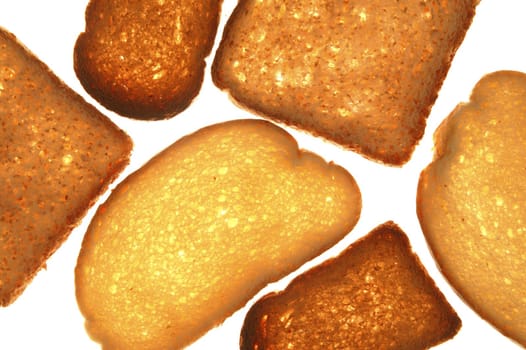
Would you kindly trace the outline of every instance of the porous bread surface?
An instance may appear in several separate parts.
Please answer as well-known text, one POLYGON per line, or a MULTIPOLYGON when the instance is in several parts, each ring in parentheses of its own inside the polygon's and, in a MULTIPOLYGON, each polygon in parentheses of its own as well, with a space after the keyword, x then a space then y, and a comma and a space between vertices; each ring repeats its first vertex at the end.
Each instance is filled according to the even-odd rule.
POLYGON ((143 119, 161 119, 171 117, 185 109, 197 94, 202 84, 205 65, 204 60, 211 50, 217 29, 221 0, 185 0, 181 1, 169 0, 147 1, 91 0, 86 10, 86 31, 79 36, 75 48, 74 63, 77 76, 88 93, 109 109, 128 117, 143 119))
POLYGON ((506 335, 526 346, 526 223, 526 171, 524 159, 526 132, 526 74, 501 70, 483 77, 474 88, 469 103, 460 105, 441 125, 435 134, 435 159, 422 173, 419 181, 417 207, 419 219, 424 233, 442 271, 461 296, 482 316, 506 335))
POLYGON ((247 315, 242 329, 240 346, 242 350, 288 349, 383 349, 425 349, 442 342, 454 336, 461 326, 461 321, 430 278, 418 258, 412 251, 407 237, 395 223, 387 222, 350 246, 337 257, 329 260, 299 276, 282 292, 268 294, 254 304, 247 315))
POLYGON ((308 130, 360 153, 368 158, 392 165, 401 165, 409 159, 425 128, 425 121, 452 60, 454 54, 471 22, 477 1, 471 0, 427 1, 411 0, 401 3, 388 0, 371 0, 363 1, 293 0, 277 1, 241 0, 228 22, 212 67, 213 80, 219 88, 227 90, 234 99, 242 105, 262 115, 308 130))
POLYGON ((130 139, 108 119, 68 88, 41 62, 19 43, 13 35, 0 28, 0 257, 0 305, 5 306, 14 301, 52 253, 56 250, 99 195, 127 164, 132 145, 130 139))
POLYGON ((337 242, 353 228, 358 219, 361 208, 361 195, 353 177, 341 167, 326 162, 314 154, 300 150, 292 137, 277 126, 262 120, 240 120, 207 127, 176 142, 120 184, 96 214, 85 237, 76 269, 77 298, 90 335, 106 349, 175 349, 188 345, 242 306, 260 289, 268 283, 279 279, 337 242))

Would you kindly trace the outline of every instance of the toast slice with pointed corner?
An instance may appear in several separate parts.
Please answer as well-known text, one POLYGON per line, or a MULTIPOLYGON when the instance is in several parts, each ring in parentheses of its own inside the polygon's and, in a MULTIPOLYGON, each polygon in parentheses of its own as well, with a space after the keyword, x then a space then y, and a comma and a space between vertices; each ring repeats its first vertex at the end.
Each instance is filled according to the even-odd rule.
POLYGON ((60 81, 55 75, 10 33, 0 27, 0 287, 0 306, 6 306, 15 301, 40 269, 45 266, 47 258, 56 251, 87 211, 128 163, 132 145, 130 138, 107 118, 60 81))
POLYGON ((425 349, 442 342, 454 336, 461 326, 461 321, 430 278, 411 248, 407 237, 395 223, 387 222, 350 246, 339 255, 302 274, 292 281, 283 292, 268 294, 256 302, 247 314, 241 333, 240 349, 245 350, 295 349, 358 349, 362 350, 391 349, 425 349))

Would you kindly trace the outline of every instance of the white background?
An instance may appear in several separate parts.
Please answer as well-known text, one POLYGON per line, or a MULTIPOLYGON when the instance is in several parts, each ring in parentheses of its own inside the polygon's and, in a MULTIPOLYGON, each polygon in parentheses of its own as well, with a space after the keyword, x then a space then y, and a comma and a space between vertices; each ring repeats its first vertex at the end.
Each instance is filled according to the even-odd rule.
MULTIPOLYGON (((416 217, 415 200, 417 181, 420 172, 432 159, 432 135, 438 125, 458 103, 467 100, 474 85, 483 75, 500 69, 526 71, 526 0, 482 0, 472 25, 456 56, 429 118, 425 136, 418 146, 411 160, 401 168, 387 167, 367 160, 353 153, 298 131, 287 129, 298 140, 300 147, 311 150, 347 168, 357 181, 363 195, 363 208, 360 220, 354 230, 337 245, 283 280, 262 290, 249 304, 188 348, 192 350, 205 349, 237 349, 241 325, 249 306, 262 295, 284 287, 297 274, 336 254, 375 227, 388 220, 394 220, 408 235, 412 245, 430 274, 464 322, 456 337, 435 349, 516 349, 520 348, 489 325, 468 308, 443 279, 429 252, 416 217)), ((133 138, 135 146, 130 165, 115 184, 155 154, 181 137, 204 126, 226 120, 254 116, 234 106, 227 96, 211 83, 208 65, 201 93, 187 110, 169 121, 143 122, 126 119, 104 109, 84 92, 74 73, 72 59, 75 40, 84 27, 84 16, 87 0, 20 0, 16 1, 0 0, 0 25, 11 32, 53 70, 64 82, 107 115, 133 138)), ((84 331, 83 319, 78 310, 75 298, 73 273, 83 235, 96 207, 106 198, 107 193, 93 208, 58 251, 48 260, 47 269, 41 271, 17 301, 7 308, 0 308, 0 349, 12 350, 41 349, 76 349, 81 350, 100 349, 99 345, 91 341, 84 331)), ((236 2, 232 0, 224 1, 216 48, 224 25, 236 2)), ((206 62, 211 63, 214 50, 206 62)))

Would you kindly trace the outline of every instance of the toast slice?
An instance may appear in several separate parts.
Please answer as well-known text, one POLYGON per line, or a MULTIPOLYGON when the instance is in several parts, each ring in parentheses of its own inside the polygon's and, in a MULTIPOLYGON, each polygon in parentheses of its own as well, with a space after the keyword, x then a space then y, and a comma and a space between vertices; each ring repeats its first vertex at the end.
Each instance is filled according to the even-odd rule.
POLYGON ((524 159, 526 132, 526 74, 508 71, 499 71, 483 77, 475 87, 468 103, 459 105, 441 125, 435 134, 435 159, 421 174, 418 189, 417 210, 422 229, 442 271, 453 286, 475 311, 505 334, 526 347, 526 277, 524 273, 526 265, 526 175, 524 159))
POLYGON ((401 165, 407 161, 424 132, 425 122, 450 65, 451 61, 471 22, 477 0, 428 1, 410 0, 400 3, 387 0, 334 1, 322 0, 298 1, 294 0, 274 1, 240 0, 227 24, 212 67, 213 80, 219 88, 225 90, 241 105, 261 115, 303 129, 349 148, 370 159, 393 165, 401 165))
POLYGON ((13 302, 40 269, 44 266, 47 259, 63 242, 88 209, 128 163, 132 143, 127 135, 65 85, 11 34, 0 27, 0 258, 0 306, 6 306, 13 302))
POLYGON ((245 350, 296 349, 407 349, 425 349, 442 342, 454 336, 461 326, 461 321, 430 278, 416 255, 412 252, 408 239, 396 224, 388 222, 375 229, 365 237, 354 243, 338 256, 304 273, 293 280, 283 292, 266 295, 252 306, 246 317, 241 334, 240 349, 245 350))
POLYGON ((221 0, 208 0, 204 1, 190 0, 179 1, 171 0, 148 1, 90 0, 86 10, 86 30, 78 37, 74 53, 74 64, 76 73, 85 90, 105 107, 127 117, 142 119, 163 119, 171 117, 185 109, 199 92, 202 83, 205 65, 204 59, 210 53, 218 26, 221 0))
POLYGON ((83 242, 76 270, 77 297, 80 309, 85 317, 88 333, 106 349, 178 349, 188 345, 241 307, 268 283, 279 279, 339 241, 355 226, 361 209, 361 195, 353 177, 341 167, 326 162, 314 154, 299 150, 296 141, 279 127, 262 120, 238 120, 207 127, 176 142, 118 185, 105 204, 98 209, 83 242))

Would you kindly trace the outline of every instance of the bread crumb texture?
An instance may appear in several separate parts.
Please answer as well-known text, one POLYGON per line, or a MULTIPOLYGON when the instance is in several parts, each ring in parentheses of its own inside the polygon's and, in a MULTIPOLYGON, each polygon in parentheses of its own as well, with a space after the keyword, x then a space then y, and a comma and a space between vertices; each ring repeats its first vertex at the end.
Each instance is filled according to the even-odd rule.
POLYGON ((526 168, 524 158, 526 131, 526 75, 518 72, 502 71, 487 75, 475 86, 469 103, 461 105, 444 121, 435 134, 436 158, 421 174, 418 192, 418 215, 425 235, 443 272, 462 297, 483 317, 508 336, 526 347, 526 278, 524 273, 526 266, 526 168))
POLYGON ((218 25, 221 0, 195 1, 156 0, 123 1, 117 0, 90 0, 86 10, 86 31, 79 36, 75 48, 75 71, 86 91, 107 108, 125 116, 141 119, 162 119, 171 117, 185 109, 189 105, 200 89, 202 83, 205 65, 204 59, 208 56, 213 44, 218 25))
POLYGON ((368 158, 393 165, 401 165, 409 159, 416 144, 423 135, 426 120, 455 52, 471 23, 476 2, 472 0, 427 1, 415 0, 404 1, 374 0, 363 1, 291 0, 281 1, 241 0, 228 22, 212 68, 213 79, 217 86, 228 91, 237 102, 260 114, 302 128, 356 151, 368 158))
POLYGON ((0 28, 0 257, 0 305, 7 305, 14 301, 52 253, 56 250, 99 195, 127 164, 132 145, 130 139, 110 121, 63 84, 48 68, 21 45, 13 35, 0 28))
POLYGON ((298 150, 297 144, 289 134, 269 122, 258 120, 243 120, 223 123, 202 129, 176 142, 119 185, 95 216, 85 237, 76 269, 77 298, 90 335, 106 349, 176 349, 188 345, 244 305, 254 294, 268 283, 279 279, 337 242, 353 228, 358 219, 361 208, 361 194, 352 176, 341 167, 326 162, 314 154, 298 150))
POLYGON ((296 349, 358 349, 362 350, 393 349, 426 349, 453 337, 461 327, 461 321, 435 285, 411 249, 408 239, 396 224, 388 222, 373 230, 370 234, 351 245, 337 257, 327 261, 297 277, 283 292, 270 294, 257 301, 248 312, 241 334, 241 350, 296 349))

